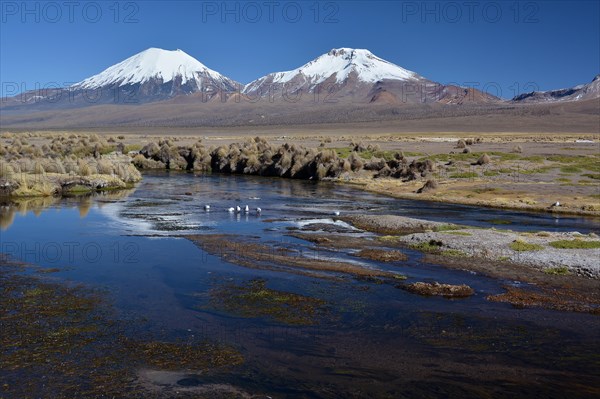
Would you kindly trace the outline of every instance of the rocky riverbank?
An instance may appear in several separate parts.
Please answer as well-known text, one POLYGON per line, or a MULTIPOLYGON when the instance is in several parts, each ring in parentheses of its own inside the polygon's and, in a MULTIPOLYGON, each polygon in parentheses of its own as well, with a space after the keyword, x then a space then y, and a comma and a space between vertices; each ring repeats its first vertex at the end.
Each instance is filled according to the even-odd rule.
POLYGON ((517 232, 509 230, 472 228, 467 226, 442 223, 392 215, 354 215, 341 218, 360 229, 386 235, 379 238, 386 242, 422 251, 426 253, 466 259, 473 258, 496 262, 512 263, 522 265, 550 274, 573 274, 600 280, 600 265, 597 261, 600 257, 600 239, 596 234, 592 233, 586 235, 576 232, 517 232))

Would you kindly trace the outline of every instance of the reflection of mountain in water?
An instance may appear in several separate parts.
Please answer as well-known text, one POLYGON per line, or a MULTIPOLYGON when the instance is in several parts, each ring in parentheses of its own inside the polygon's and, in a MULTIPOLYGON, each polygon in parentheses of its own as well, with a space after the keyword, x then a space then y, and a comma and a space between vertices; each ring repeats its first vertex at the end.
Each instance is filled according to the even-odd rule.
POLYGON ((67 197, 40 197, 18 198, 0 198, 0 230, 4 231, 9 229, 13 223, 16 215, 18 213, 24 216, 31 212, 37 217, 45 210, 59 205, 65 208, 79 208, 79 213, 81 218, 85 218, 88 214, 94 203, 100 208, 107 202, 111 202, 125 198, 134 192, 136 189, 128 189, 95 193, 90 195, 67 197))

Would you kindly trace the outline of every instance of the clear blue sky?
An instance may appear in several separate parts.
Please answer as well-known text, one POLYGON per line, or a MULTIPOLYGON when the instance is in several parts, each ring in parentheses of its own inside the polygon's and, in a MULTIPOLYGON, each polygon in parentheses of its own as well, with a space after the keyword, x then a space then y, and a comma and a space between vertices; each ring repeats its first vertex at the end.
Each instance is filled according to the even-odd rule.
POLYGON ((146 48, 182 49, 208 66, 244 84, 270 72, 293 69, 329 50, 338 47, 366 48, 381 57, 438 82, 498 84, 504 97, 512 97, 515 92, 531 91, 532 86, 523 87, 531 82, 541 90, 566 87, 590 81, 600 70, 600 7, 598 1, 428 1, 367 2, 359 1, 284 1, 229 2, 225 11, 221 1, 143 1, 119 2, 117 8, 114 1, 79 2, 72 6, 62 2, 29 2, 24 10, 22 1, 2 1, 0 44, 0 69, 3 95, 7 84, 16 82, 31 90, 36 85, 64 84, 82 80, 146 48))

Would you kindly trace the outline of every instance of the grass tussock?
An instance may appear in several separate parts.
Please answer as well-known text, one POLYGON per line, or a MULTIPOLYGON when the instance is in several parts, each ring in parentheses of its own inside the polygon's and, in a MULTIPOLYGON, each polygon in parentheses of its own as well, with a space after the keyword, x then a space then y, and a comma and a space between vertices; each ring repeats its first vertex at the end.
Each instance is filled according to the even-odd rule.
POLYGON ((508 246, 513 250, 519 252, 534 251, 543 250, 544 248, 542 245, 530 243, 520 240, 515 240, 508 246))
POLYGON ((132 163, 132 159, 122 154, 124 145, 113 138, 106 140, 99 135, 55 134, 43 136, 49 141, 41 145, 28 141, 28 134, 10 134, 3 137, 6 141, 0 144, 0 178, 2 182, 0 189, 0 196, 22 197, 49 196, 64 193, 87 192, 99 189, 121 188, 141 180, 141 175, 132 163))

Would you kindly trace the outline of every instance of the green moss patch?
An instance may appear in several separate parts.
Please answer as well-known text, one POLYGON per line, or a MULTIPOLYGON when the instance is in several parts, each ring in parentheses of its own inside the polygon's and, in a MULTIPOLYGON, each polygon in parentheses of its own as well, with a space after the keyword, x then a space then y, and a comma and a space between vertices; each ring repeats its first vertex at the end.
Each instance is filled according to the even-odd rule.
POLYGON ((524 241, 518 240, 516 240, 509 245, 512 250, 520 252, 531 251, 536 251, 544 249, 545 248, 541 245, 530 243, 528 243, 524 241))
POLYGON ((575 166, 564 166, 560 168, 561 172, 566 173, 572 174, 573 173, 579 173, 583 171, 579 168, 575 166))
POLYGON ((431 240, 427 242, 423 242, 416 244, 412 244, 411 243, 410 248, 425 252, 430 252, 437 253, 441 252, 441 247, 443 246, 443 242, 434 240, 431 240))
POLYGON ((563 267, 552 267, 544 269, 544 273, 551 275, 569 275, 570 273, 567 267, 561 266, 563 267))

